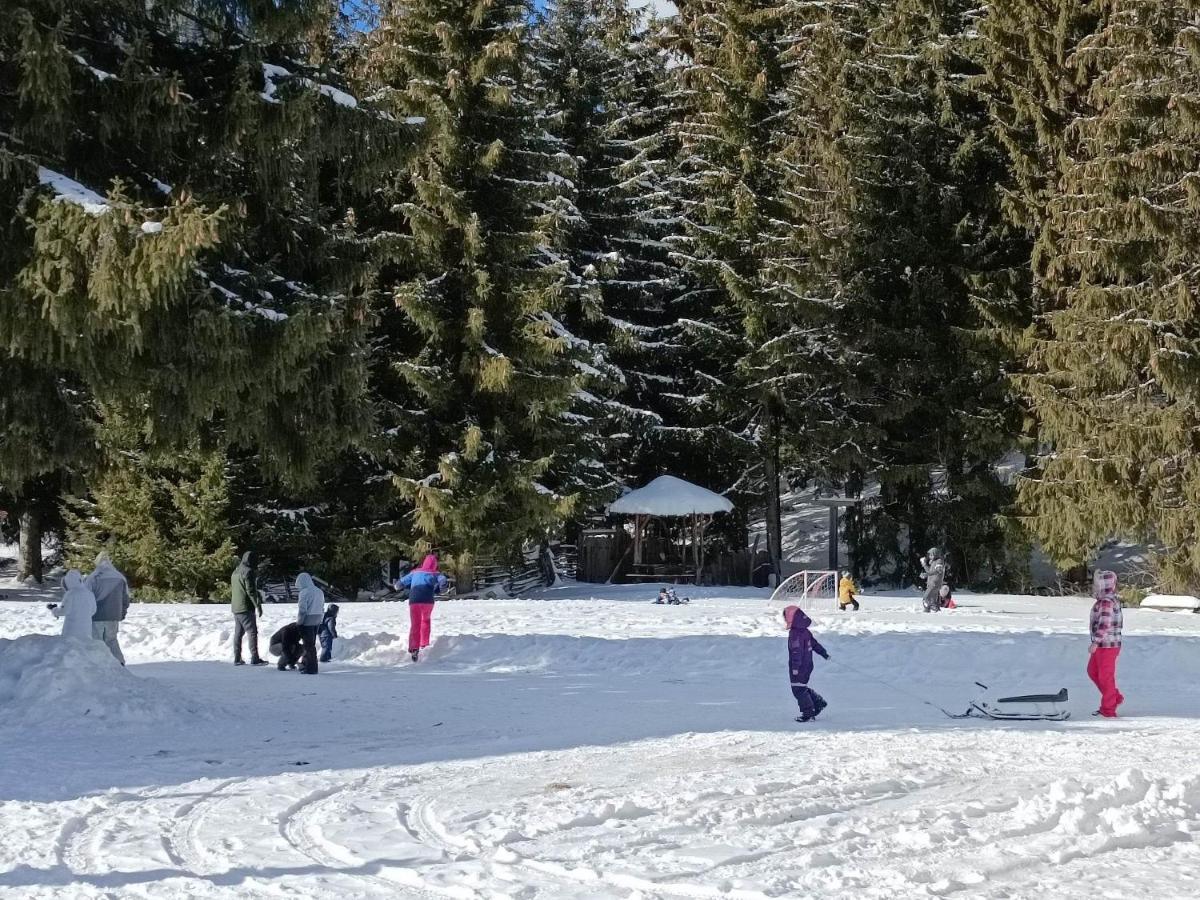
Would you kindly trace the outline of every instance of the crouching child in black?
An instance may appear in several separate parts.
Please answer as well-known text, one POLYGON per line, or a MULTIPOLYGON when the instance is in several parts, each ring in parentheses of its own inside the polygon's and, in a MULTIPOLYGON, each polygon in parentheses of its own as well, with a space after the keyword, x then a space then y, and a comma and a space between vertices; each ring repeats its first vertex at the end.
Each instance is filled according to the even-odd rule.
POLYGON ((333 640, 338 636, 336 628, 339 609, 338 604, 330 604, 325 611, 322 623, 318 631, 321 648, 320 662, 331 662, 333 640))
POLYGON ((282 671, 288 668, 295 670, 302 654, 302 634, 300 626, 295 622, 289 622, 277 631, 270 639, 269 652, 273 655, 280 657, 276 668, 282 671))
POLYGON ((827 705, 826 701, 808 685, 813 669, 812 653, 816 652, 828 661, 830 655, 808 630, 812 620, 797 606, 789 606, 784 611, 784 616, 789 632, 788 646, 791 689, 796 700, 801 714, 796 721, 806 722, 816 718, 827 705))

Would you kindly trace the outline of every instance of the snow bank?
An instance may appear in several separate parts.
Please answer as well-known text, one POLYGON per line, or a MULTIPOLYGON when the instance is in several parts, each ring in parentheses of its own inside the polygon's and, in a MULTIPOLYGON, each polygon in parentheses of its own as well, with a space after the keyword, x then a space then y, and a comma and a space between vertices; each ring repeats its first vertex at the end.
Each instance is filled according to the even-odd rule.
POLYGON ((1172 595, 1150 594, 1141 603, 1141 607, 1150 609, 1173 610, 1200 611, 1200 598, 1184 595, 1172 595))
POLYGON ((82 725, 88 728, 134 726, 202 715, 200 708, 182 699, 173 691, 154 681, 137 677, 119 664, 102 642, 67 639, 54 635, 28 635, 13 639, 0 640, 0 720, 7 726, 61 726, 82 725))

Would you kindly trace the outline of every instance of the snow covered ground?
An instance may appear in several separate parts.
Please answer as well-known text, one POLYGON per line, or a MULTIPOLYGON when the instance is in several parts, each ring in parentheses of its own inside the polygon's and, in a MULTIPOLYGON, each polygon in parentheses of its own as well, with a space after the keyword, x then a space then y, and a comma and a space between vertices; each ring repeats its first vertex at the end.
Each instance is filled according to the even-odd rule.
MULTIPOLYGON (((685 608, 643 603, 656 589, 580 585, 530 599, 438 603, 432 652, 416 666, 404 654, 407 608, 402 604, 343 605, 339 658, 317 677, 228 665, 229 614, 221 607, 135 605, 122 636, 129 669, 82 649, 74 655, 29 636, 57 630, 41 602, 0 602, 0 669, 0 898, 620 898, 1197 897, 1200 889, 1200 615, 1129 609, 1119 675, 1127 701, 1117 721, 1091 719, 1097 698, 1085 677, 1087 600, 960 595, 958 611, 923 616, 914 595, 869 596, 857 615, 815 608, 815 628, 834 660, 817 660, 814 684, 831 703, 817 723, 794 723, 780 610, 750 589, 700 589, 685 608), (964 709, 976 679, 1038 691, 1069 687, 1073 719, 1058 724, 954 721, 923 701, 964 709)), ((268 607, 266 635, 290 618, 291 608, 268 607)))

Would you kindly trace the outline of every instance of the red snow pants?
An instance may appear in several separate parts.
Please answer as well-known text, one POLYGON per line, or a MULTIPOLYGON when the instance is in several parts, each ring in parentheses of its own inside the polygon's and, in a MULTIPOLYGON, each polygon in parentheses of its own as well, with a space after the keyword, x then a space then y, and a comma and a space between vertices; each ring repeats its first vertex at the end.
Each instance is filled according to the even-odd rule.
POLYGON ((431 617, 434 605, 433 603, 410 603, 410 627, 408 647, 410 652, 428 647, 430 642, 431 626, 431 617))
POLYGON ((1116 684, 1116 666, 1121 647, 1098 647, 1089 656, 1087 671, 1089 677, 1101 693, 1100 715, 1107 717, 1116 717, 1117 709, 1124 699, 1116 684))

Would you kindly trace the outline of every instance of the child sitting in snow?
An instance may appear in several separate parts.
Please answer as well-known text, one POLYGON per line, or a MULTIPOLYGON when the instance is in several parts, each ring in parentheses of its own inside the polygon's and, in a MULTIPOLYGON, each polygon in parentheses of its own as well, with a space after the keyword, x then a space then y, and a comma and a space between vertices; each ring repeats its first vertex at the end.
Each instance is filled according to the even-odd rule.
POLYGON ((338 604, 330 604, 326 610, 318 634, 322 650, 319 658, 320 662, 331 662, 331 657, 333 641, 337 636, 336 626, 339 609, 338 604))
POLYGON ((827 705, 826 701, 808 685, 813 669, 812 653, 816 652, 828 661, 831 656, 809 631, 811 620, 798 606, 788 606, 783 613, 789 632, 788 645, 791 688, 801 714, 795 721, 806 722, 815 719, 827 705))
POLYGON ((949 585, 944 584, 939 591, 940 606, 944 609, 956 609, 956 604, 951 593, 949 585))
POLYGON ((654 604, 682 605, 689 602, 689 598, 680 599, 672 588, 662 587, 654 604))

